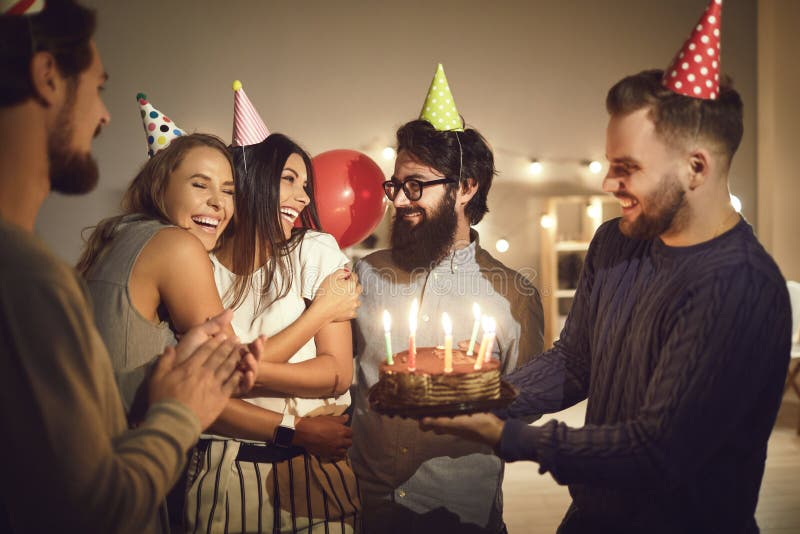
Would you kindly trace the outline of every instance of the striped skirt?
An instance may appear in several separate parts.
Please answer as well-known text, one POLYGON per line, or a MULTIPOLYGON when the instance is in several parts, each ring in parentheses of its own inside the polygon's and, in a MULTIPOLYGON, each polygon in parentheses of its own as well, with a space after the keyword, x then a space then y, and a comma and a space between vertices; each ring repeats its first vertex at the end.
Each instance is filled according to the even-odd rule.
POLYGON ((263 457, 254 457, 248 452, 261 447, 232 440, 203 440, 194 451, 188 469, 188 484, 185 511, 187 533, 327 533, 333 534, 361 532, 361 506, 357 480, 347 459, 334 462, 323 461, 297 448, 294 457, 265 462, 263 457))

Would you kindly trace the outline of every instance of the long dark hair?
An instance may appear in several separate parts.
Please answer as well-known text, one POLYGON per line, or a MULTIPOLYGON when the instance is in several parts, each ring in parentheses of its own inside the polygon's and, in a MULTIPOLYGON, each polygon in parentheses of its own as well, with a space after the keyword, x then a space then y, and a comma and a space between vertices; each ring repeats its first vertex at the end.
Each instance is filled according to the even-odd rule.
POLYGON ((78 262, 76 268, 84 277, 100 257, 107 246, 112 241, 118 225, 125 216, 135 214, 141 215, 143 219, 157 220, 165 224, 172 224, 167 215, 164 199, 170 176, 181 163, 190 150, 200 147, 209 147, 221 152, 233 168, 231 158, 223 141, 214 135, 196 133, 175 138, 168 146, 157 153, 146 162, 128 187, 121 203, 122 214, 102 220, 97 226, 84 229, 93 231, 89 238, 78 262))
POLYGON ((242 302, 252 283, 254 265, 263 266, 264 283, 260 290, 257 308, 257 314, 287 294, 294 280, 289 255, 299 245, 308 229, 321 229, 314 199, 314 175, 310 157, 298 144, 283 134, 273 133, 260 143, 247 146, 230 146, 229 150, 234 161, 236 194, 235 199, 235 217, 224 233, 225 245, 233 272, 236 276, 235 282, 223 299, 227 305, 235 308, 242 302), (307 174, 306 190, 310 202, 299 216, 303 227, 293 229, 291 236, 287 241, 279 216, 281 177, 286 162, 292 154, 297 154, 303 159, 307 174), (270 298, 271 289, 276 279, 276 273, 280 273, 281 283, 270 298))

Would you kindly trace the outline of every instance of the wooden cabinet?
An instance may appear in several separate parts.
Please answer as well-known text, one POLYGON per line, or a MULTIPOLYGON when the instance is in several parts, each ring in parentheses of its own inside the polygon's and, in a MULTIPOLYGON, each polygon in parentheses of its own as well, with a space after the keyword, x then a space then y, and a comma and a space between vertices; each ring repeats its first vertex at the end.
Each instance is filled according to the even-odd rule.
POLYGON ((545 210, 540 221, 541 229, 541 277, 540 291, 543 304, 545 321, 544 328, 545 348, 550 348, 560 334, 571 306, 578 280, 589 244, 595 232, 603 221, 619 216, 620 212, 618 201, 612 197, 604 196, 570 196, 566 197, 550 197, 545 204, 545 210))

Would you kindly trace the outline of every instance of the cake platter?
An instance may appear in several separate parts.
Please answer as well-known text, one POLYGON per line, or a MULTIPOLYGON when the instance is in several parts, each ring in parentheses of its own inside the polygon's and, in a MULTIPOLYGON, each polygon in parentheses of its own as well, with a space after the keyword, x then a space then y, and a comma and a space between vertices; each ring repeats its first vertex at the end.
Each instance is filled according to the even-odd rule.
POLYGON ((369 391, 368 398, 371 408, 381 415, 394 416, 417 419, 425 417, 443 417, 485 412, 508 406, 518 395, 517 388, 501 379, 500 390, 500 397, 496 399, 475 400, 443 404, 420 406, 406 406, 379 401, 377 392, 381 382, 376 383, 369 391))

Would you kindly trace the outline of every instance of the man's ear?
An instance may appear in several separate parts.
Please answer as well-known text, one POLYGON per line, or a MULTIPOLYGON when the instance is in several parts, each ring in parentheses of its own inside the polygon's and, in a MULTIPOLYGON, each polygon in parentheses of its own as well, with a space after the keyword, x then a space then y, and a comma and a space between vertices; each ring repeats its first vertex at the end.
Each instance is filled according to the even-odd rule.
POLYGON ((48 52, 36 52, 31 60, 30 67, 30 74, 31 80, 37 99, 47 107, 51 106, 64 99, 63 92, 66 86, 66 81, 63 77, 58 69, 54 56, 48 52))
POLYGON ((704 149, 696 149, 690 153, 688 158, 689 172, 689 181, 688 185, 690 190, 694 190, 704 184, 709 177, 711 172, 710 165, 710 153, 704 149))
POLYGON ((473 178, 469 178, 463 181, 460 185, 457 197, 457 201, 459 205, 465 206, 477 192, 478 188, 477 181, 473 178))

